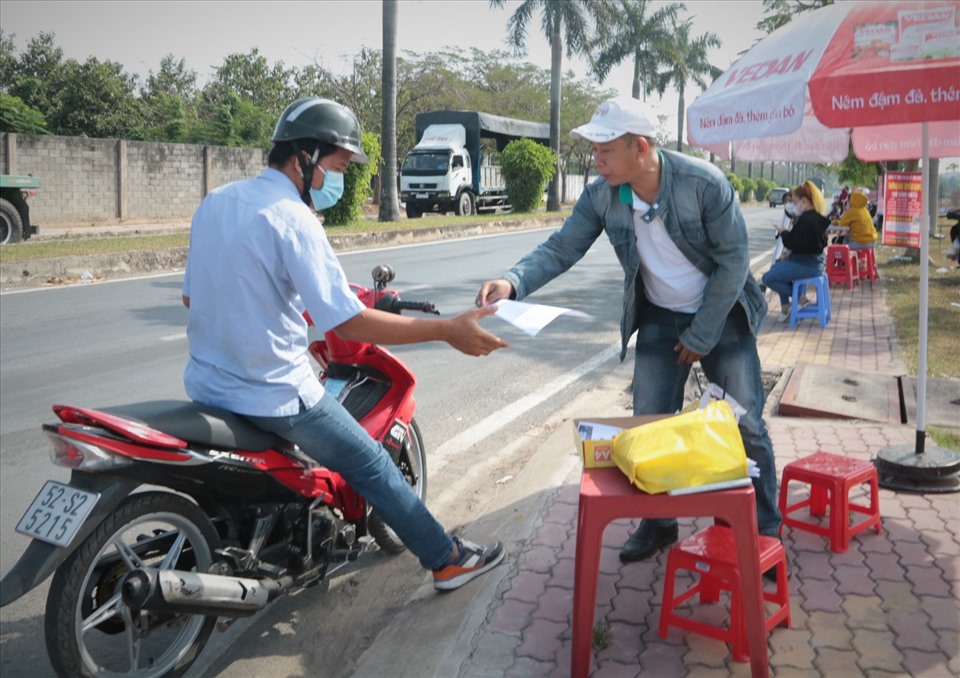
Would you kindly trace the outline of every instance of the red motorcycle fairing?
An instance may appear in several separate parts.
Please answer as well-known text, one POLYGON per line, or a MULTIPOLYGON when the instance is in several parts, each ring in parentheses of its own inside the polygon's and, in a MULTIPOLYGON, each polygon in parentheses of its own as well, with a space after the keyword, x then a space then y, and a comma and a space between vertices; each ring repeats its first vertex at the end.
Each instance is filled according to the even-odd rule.
POLYGON ((69 423, 100 425, 140 443, 167 447, 182 448, 187 447, 187 442, 175 437, 136 422, 102 411, 55 404, 52 408, 55 414, 63 421, 69 423))
POLYGON ((414 394, 417 379, 407 366, 394 354, 380 346, 368 345, 360 360, 362 367, 341 360, 343 353, 337 350, 343 344, 353 343, 341 339, 333 332, 327 332, 325 339, 312 342, 309 347, 310 355, 323 367, 322 380, 339 375, 341 370, 350 373, 361 373, 382 381, 386 388, 385 392, 369 403, 353 405, 349 398, 343 402, 344 406, 375 440, 383 443, 392 427, 398 420, 408 427, 415 413, 416 405, 414 394), (374 407, 383 403, 389 403, 388 407, 374 407))

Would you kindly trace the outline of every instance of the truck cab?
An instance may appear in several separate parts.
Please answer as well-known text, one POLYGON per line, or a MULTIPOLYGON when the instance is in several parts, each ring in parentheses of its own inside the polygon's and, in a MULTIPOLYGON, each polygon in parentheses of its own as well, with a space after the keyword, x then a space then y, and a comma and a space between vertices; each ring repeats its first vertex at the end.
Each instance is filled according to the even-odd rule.
POLYGON ((406 156, 401 167, 401 198, 405 204, 408 218, 418 218, 425 212, 436 208, 443 212, 454 211, 459 215, 472 214, 474 207, 472 184, 472 164, 470 155, 464 146, 466 132, 462 125, 432 125, 426 129, 420 141, 406 156))
POLYGON ((513 139, 530 138, 545 144, 549 144, 549 125, 505 118, 484 113, 464 111, 438 111, 416 115, 416 144, 405 157, 400 169, 400 197, 404 204, 408 218, 419 218, 426 212, 454 212, 457 216, 510 208, 499 166, 490 161, 497 152, 513 139))

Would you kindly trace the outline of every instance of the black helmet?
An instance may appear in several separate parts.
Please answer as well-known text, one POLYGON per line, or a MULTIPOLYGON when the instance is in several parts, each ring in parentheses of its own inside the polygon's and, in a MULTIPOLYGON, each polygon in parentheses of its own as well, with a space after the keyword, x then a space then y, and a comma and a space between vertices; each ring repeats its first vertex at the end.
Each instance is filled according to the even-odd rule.
POLYGON ((300 99, 288 105, 281 115, 271 138, 272 142, 294 141, 300 139, 310 139, 326 143, 349 150, 353 153, 352 162, 367 164, 368 158, 361 148, 361 131, 360 124, 355 114, 348 108, 331 100, 318 97, 309 97, 300 99))

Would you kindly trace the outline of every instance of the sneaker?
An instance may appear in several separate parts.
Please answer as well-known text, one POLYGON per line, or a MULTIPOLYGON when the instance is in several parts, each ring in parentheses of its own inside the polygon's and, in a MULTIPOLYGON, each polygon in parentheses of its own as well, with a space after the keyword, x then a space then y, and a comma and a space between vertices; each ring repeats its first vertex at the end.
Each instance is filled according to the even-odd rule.
POLYGON ((447 591, 457 589, 476 577, 488 571, 497 565, 503 560, 505 553, 501 542, 495 541, 483 546, 454 537, 460 553, 458 560, 454 563, 450 563, 439 569, 433 571, 434 583, 434 589, 441 591, 447 591))
POLYGON ((802 308, 810 303, 810 300, 805 296, 798 298, 798 308, 802 308))

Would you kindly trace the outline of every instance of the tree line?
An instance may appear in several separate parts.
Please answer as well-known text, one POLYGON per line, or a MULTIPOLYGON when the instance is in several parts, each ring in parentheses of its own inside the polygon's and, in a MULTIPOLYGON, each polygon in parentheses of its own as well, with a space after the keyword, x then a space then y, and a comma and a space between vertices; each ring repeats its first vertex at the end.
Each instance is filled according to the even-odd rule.
MULTIPOLYGON (((303 68, 270 62, 255 48, 226 56, 206 83, 200 84, 197 72, 171 52, 143 79, 126 71, 122 63, 90 57, 83 61, 65 57, 53 33, 43 32, 29 39, 21 53, 14 47, 14 36, 0 30, 0 88, 3 130, 22 133, 236 146, 268 147, 273 125, 286 104, 302 96, 325 96, 345 104, 357 112, 364 130, 381 135, 382 51, 363 47, 350 59, 346 73, 338 73, 316 62, 303 68)), ((632 84, 635 96, 641 79, 645 95, 676 87, 715 71, 702 52, 693 68, 679 63, 691 53, 684 44, 670 44, 670 36, 690 39, 689 20, 679 18, 684 6, 678 2, 654 13, 648 11, 649 0, 612 0, 608 2, 527 1, 521 5, 528 19, 540 7, 564 41, 566 53, 588 56, 595 67, 592 77, 577 81, 572 73, 540 69, 522 60, 527 26, 513 17, 507 22, 515 52, 447 49, 423 54, 402 52, 396 63, 396 139, 401 153, 413 145, 414 116, 417 112, 442 109, 481 110, 532 120, 548 120, 555 102, 545 99, 555 77, 563 80, 563 106, 558 123, 565 129, 584 122, 598 103, 615 92, 603 85, 612 67, 628 58, 638 60, 632 84)), ((557 149, 564 165, 572 159, 574 141, 560 138, 557 149)), ((706 45, 720 45, 716 36, 708 33, 706 45)), ((501 3, 491 2, 491 12, 501 3)))
MULTIPOLYGON (((42 33, 30 39, 21 53, 16 52, 12 36, 0 32, 0 123, 5 132, 268 148, 276 119, 289 102, 303 96, 323 96, 342 102, 356 112, 366 133, 381 134, 381 53, 364 47, 351 58, 347 74, 337 74, 322 66, 288 67, 282 62, 272 64, 256 49, 226 56, 205 85, 199 85, 197 73, 182 60, 169 53, 144 81, 113 61, 65 59, 53 33, 42 33)), ((449 50, 419 54, 406 53, 397 63, 397 142, 402 153, 413 145, 415 114, 431 110, 481 110, 531 120, 546 120, 549 104, 542 95, 549 83, 549 72, 519 60, 504 50, 486 52, 474 49, 467 52, 449 50)), ((569 127, 580 124, 604 98, 613 94, 587 79, 577 81, 570 72, 564 96, 569 127)))
MULTIPOLYGON (((551 182, 547 209, 558 209, 563 178, 570 172, 590 176, 590 146, 560 133, 586 121, 600 102, 616 93, 606 81, 613 68, 625 62, 632 65, 631 91, 634 97, 662 96, 669 87, 680 93, 676 137, 663 127, 667 116, 661 116, 658 142, 683 150, 684 92, 692 83, 704 89, 722 70, 709 61, 709 50, 722 44, 713 32, 695 35, 684 3, 653 6, 651 0, 524 0, 505 21, 511 51, 448 48, 423 54, 362 48, 349 59, 345 73, 337 73, 319 63, 293 68, 280 61, 272 64, 255 48, 226 56, 205 84, 183 58, 170 53, 143 79, 126 71, 121 63, 89 57, 84 62, 65 57, 53 33, 42 32, 28 40, 22 52, 17 52, 13 36, 0 31, 0 124, 5 132, 268 148, 274 123, 288 102, 304 96, 329 97, 355 110, 365 131, 379 138, 390 135, 399 158, 413 145, 415 114, 432 110, 480 110, 528 120, 551 120, 551 146, 558 160, 558 181, 551 182), (530 28, 538 21, 541 33, 551 46, 551 68, 543 70, 523 60, 530 28), (563 67, 563 55, 584 57, 593 68, 589 77, 580 79, 563 67), (385 96, 396 113, 389 120, 383 115, 385 96), (392 70, 394 77, 385 93, 383 74, 392 70)), ((791 4, 781 0, 764 0, 766 30, 771 30, 797 13, 831 1, 791 4)), ((504 7, 503 0, 489 0, 491 11, 504 7)), ((384 7, 392 3, 392 21, 396 22, 396 0, 385 0, 384 7)))

